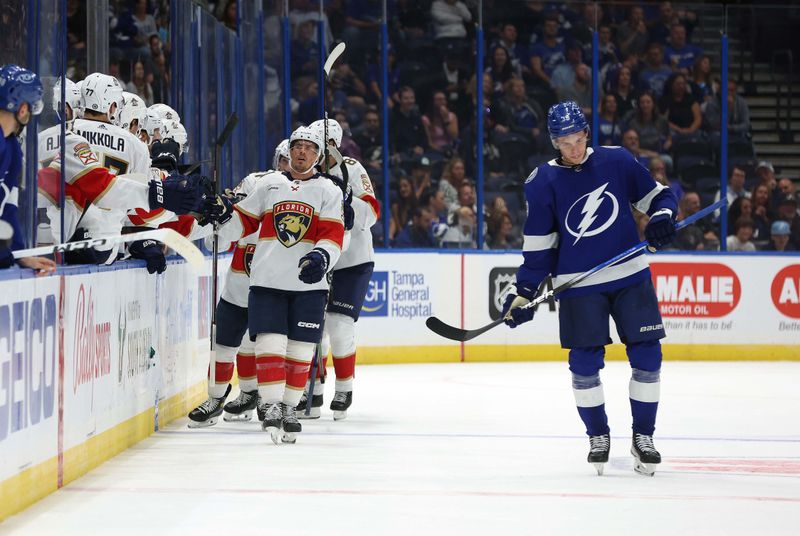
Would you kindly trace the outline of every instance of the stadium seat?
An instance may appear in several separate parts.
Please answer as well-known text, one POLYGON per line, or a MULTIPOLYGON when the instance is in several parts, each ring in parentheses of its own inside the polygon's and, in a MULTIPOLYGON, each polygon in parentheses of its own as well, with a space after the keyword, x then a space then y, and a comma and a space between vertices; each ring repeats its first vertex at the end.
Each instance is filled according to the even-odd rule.
POLYGON ((685 140, 676 142, 673 146, 671 151, 676 168, 680 169, 681 165, 680 160, 688 157, 699 157, 704 160, 713 161, 713 149, 710 143, 704 140, 685 140))
POLYGON ((706 177, 716 177, 719 181, 719 172, 717 167, 712 161, 702 160, 695 164, 684 169, 679 170, 679 174, 682 182, 692 188, 693 188, 698 179, 706 177))

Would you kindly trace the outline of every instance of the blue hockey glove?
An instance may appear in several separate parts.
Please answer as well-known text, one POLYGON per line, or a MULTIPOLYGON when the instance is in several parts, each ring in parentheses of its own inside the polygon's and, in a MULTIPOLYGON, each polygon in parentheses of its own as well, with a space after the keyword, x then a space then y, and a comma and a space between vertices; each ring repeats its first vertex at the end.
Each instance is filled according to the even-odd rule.
POLYGON ((650 248, 657 250, 662 249, 673 241, 676 235, 675 224, 671 212, 667 209, 663 209, 654 213, 646 227, 644 233, 647 241, 650 248))
POLYGON ((169 172, 178 171, 178 160, 180 153, 180 146, 172 139, 166 139, 164 140, 158 140, 154 141, 151 147, 151 166, 169 172))
POLYGON ((313 284, 322 280, 326 273, 329 262, 329 256, 327 252, 321 249, 315 248, 300 259, 298 266, 300 268, 299 279, 306 284, 313 284))
POLYGON ((206 225, 215 221, 220 224, 224 224, 230 220, 233 215, 233 207, 237 202, 246 197, 244 194, 233 194, 230 190, 226 190, 222 195, 208 197, 203 208, 202 214, 199 220, 201 226, 206 225))
POLYGON ((524 284, 516 283, 514 290, 507 295, 503 307, 502 314, 505 324, 512 328, 514 328, 521 324, 529 321, 533 319, 535 312, 533 307, 524 309, 521 307, 531 302, 536 292, 535 288, 524 284))
POLYGON ((14 265, 14 259, 13 255, 11 251, 8 247, 0 247, 0 269, 9 268, 14 265))
POLYGON ((150 180, 149 201, 151 209, 162 208, 178 214, 186 214, 197 210, 203 205, 206 178, 198 175, 186 176, 175 174, 168 177, 162 181, 156 180, 150 180))
POLYGON ((145 260, 147 265, 147 270, 149 274, 157 273, 163 273, 166 269, 166 261, 162 246, 159 242, 152 240, 140 240, 129 243, 128 250, 132 258, 145 260))

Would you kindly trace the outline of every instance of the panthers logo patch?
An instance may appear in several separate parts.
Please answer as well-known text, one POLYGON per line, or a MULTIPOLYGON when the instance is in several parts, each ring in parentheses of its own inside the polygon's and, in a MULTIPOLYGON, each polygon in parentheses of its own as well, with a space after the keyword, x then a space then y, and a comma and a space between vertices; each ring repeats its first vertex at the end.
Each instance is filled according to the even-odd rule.
POLYGON ((91 148, 88 144, 84 142, 79 142, 74 147, 74 151, 75 155, 81 162, 85 166, 98 163, 98 161, 91 148))
POLYGON ((314 212, 314 208, 306 203, 291 201, 278 203, 273 208, 273 218, 274 226, 278 240, 286 247, 291 247, 302 240, 308 231, 311 223, 314 212))
POLYGON ((251 274, 251 266, 256 248, 255 244, 251 244, 246 246, 244 254, 244 262, 245 272, 249 278, 251 274))

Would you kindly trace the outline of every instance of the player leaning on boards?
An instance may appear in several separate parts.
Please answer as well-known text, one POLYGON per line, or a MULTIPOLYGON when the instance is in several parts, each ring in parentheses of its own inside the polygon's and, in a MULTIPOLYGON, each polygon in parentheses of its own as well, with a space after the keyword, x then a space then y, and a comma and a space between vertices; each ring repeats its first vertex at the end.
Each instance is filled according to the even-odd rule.
MULTIPOLYGON (((209 366, 208 399, 189 413, 189 428, 207 427, 216 424, 220 415, 227 421, 249 421, 259 401, 258 384, 256 376, 256 365, 255 348, 247 332, 248 322, 248 298, 250 282, 250 271, 254 253, 259 240, 259 233, 256 231, 242 238, 235 243, 232 260, 226 275, 225 284, 217 306, 217 322, 215 351, 211 355, 212 361, 209 366), (231 389, 230 382, 233 375, 235 357, 240 393, 237 398, 223 406, 231 389)), ((273 162, 274 168, 266 172, 249 174, 234 190, 233 194, 243 199, 252 193, 264 177, 274 174, 276 169, 279 173, 288 172, 288 140, 284 140, 277 148, 273 162)), ((284 174, 284 180, 290 180, 284 174)))
POLYGON ((290 140, 290 182, 284 174, 276 172, 266 175, 251 194, 233 206, 228 198, 218 197, 218 204, 209 208, 210 216, 220 221, 220 243, 231 243, 258 230, 259 236, 252 263, 248 308, 248 326, 250 337, 255 341, 256 371, 264 416, 262 427, 277 445, 279 438, 292 444, 302 428, 295 415, 295 408, 300 401, 316 346, 320 341, 329 285, 325 276, 340 258, 344 237, 342 190, 332 181, 316 172, 315 166, 322 155, 323 140, 312 128, 300 127, 292 133, 290 140))
MULTIPOLYGON (((32 117, 41 113, 43 106, 43 86, 35 73, 13 64, 0 66, 0 128, 2 132, 0 139, 0 223, 0 232, 3 236, 0 245, 0 268, 7 268, 15 264, 11 251, 24 249, 25 245, 17 215, 19 190, 18 191, 19 177, 22 171, 22 152, 18 138, 32 117)), ((16 260, 22 266, 36 270, 37 276, 55 271, 56 265, 52 260, 41 257, 26 257, 16 260)))
MULTIPOLYGON (((651 248, 661 249, 674 239, 677 201, 671 190, 655 182, 647 170, 625 150, 617 147, 588 148, 589 128, 581 109, 575 102, 567 101, 551 106, 548 115, 548 128, 553 145, 562 155, 534 169, 524 185, 528 214, 524 229, 523 262, 518 271, 516 285, 505 301, 503 312, 506 324, 513 328, 533 318, 534 308, 520 308, 532 300, 543 280, 553 274, 556 286, 638 243, 637 227, 630 206, 651 216, 644 233, 651 248)), ((652 442, 660 390, 660 372, 662 357, 660 341, 665 335, 648 264, 641 253, 560 294, 559 318, 561 346, 569 349, 569 361, 576 404, 590 439, 589 460, 601 475, 609 456, 610 438, 599 371, 604 365, 604 346, 609 344, 609 315, 614 319, 620 338, 625 345, 632 370, 629 391, 633 425, 632 452, 637 472, 652 476, 661 459, 652 442)))
MULTIPOLYGON (((357 161, 346 156, 339 164, 333 156, 329 156, 329 173, 342 181, 342 185, 350 188, 353 220, 349 244, 332 271, 331 290, 327 306, 322 347, 322 363, 317 371, 324 369, 328 351, 332 349, 334 369, 336 375, 335 394, 330 405, 335 420, 344 419, 352 402, 353 382, 356 360, 355 326, 363 304, 374 267, 374 253, 370 228, 379 219, 380 209, 366 169, 357 161)), ((309 418, 319 418, 323 399, 324 384, 316 381, 309 418)), ((342 140, 342 128, 336 120, 328 119, 327 133, 329 144, 338 149, 342 140)), ((306 392, 297 408, 298 418, 304 418, 308 397, 306 392)), ((317 120, 311 126, 324 138, 324 126, 323 120, 317 120)))

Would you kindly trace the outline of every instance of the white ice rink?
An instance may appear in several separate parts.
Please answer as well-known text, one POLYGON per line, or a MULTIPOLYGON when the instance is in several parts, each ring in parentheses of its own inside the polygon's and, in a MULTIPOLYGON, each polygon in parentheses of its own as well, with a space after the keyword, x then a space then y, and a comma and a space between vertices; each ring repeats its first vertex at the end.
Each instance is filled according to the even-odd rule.
POLYGON ((334 423, 327 405, 333 393, 329 383, 322 420, 303 422, 304 430, 295 445, 275 446, 255 422, 189 431, 183 418, 1 525, 0 533, 30 536, 51 534, 212 535, 266 534, 287 535, 479 534, 664 535, 800 535, 800 363, 666 363, 662 372, 662 399, 655 441, 665 460, 653 478, 634 474, 629 448, 628 364, 612 361, 603 373, 612 437, 612 458, 601 478, 585 460, 589 445, 573 403, 569 373, 565 363, 529 363, 368 366, 358 368, 352 407, 347 420, 334 423))

